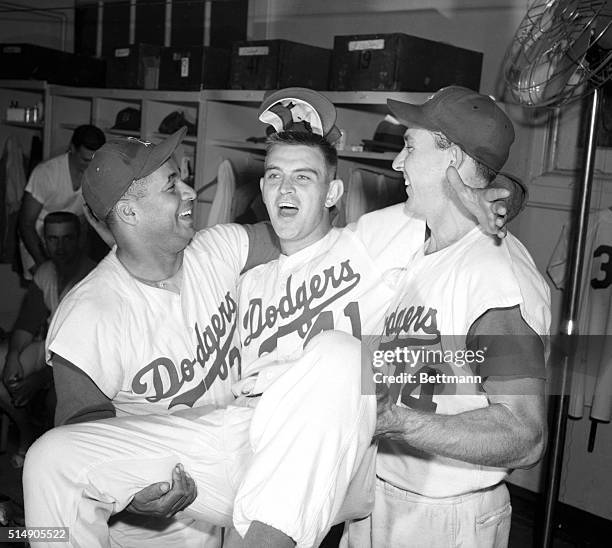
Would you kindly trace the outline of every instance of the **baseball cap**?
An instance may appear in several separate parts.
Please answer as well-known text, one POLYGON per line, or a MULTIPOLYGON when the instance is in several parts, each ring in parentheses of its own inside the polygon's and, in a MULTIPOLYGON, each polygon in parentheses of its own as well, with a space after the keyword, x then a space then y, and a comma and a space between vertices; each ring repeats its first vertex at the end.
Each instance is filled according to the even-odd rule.
POLYGON ((415 126, 434 131, 442 132, 446 137, 459 146, 470 156, 498 173, 507 160, 510 148, 515 136, 512 122, 492 98, 460 86, 449 86, 439 90, 420 106, 390 99, 386 102, 393 114, 402 122, 409 126, 415 126))
POLYGON ((99 220, 104 220, 112 208, 134 181, 143 178, 157 170, 169 159, 185 136, 186 129, 184 126, 157 145, 132 137, 110 141, 96 151, 89 165, 84 173, 82 187, 83 199, 99 220))
POLYGON ((340 136, 340 132, 336 125, 336 109, 332 102, 321 94, 311 89, 298 87, 292 87, 266 93, 258 114, 259 120, 270 125, 275 132, 292 131, 310 132, 320 135, 333 144, 340 136))

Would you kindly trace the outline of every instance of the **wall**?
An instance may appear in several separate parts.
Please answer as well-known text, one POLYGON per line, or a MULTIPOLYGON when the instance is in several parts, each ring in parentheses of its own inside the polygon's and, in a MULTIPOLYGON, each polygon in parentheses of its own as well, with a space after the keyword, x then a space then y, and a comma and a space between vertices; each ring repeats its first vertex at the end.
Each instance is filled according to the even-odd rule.
POLYGON ((332 48, 334 35, 400 32, 447 43, 484 53, 481 90, 490 93, 494 92, 498 72, 507 46, 525 12, 527 4, 525 0, 431 0, 348 0, 332 2, 324 0, 249 0, 249 36, 253 39, 282 38, 324 47, 332 48))
POLYGON ((0 30, 1 42, 16 42, 29 43, 51 48, 67 51, 73 51, 74 22, 74 0, 46 0, 42 3, 38 0, 12 0, 8 1, 0 1, 0 30))

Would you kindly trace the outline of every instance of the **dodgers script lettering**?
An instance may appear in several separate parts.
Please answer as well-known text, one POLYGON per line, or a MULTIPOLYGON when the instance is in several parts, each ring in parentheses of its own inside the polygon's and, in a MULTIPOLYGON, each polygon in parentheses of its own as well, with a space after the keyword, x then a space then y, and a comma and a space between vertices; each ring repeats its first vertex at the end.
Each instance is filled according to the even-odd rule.
POLYGON ((218 313, 211 315, 210 324, 201 329, 196 321, 194 328, 197 340, 195 351, 195 358, 186 357, 181 360, 179 366, 170 358, 162 356, 155 359, 137 372, 132 381, 132 391, 137 394, 146 394, 152 390, 153 394, 146 397, 148 402, 158 402, 165 399, 173 398, 168 405, 169 409, 177 405, 185 405, 192 407, 196 401, 206 393, 217 379, 226 380, 231 368, 236 368, 238 376, 240 372, 240 351, 233 343, 234 335, 236 331, 237 304, 228 292, 218 308, 218 313), (189 383, 195 378, 196 364, 203 369, 208 368, 205 378, 195 387, 176 396, 185 383, 189 383), (208 363, 214 355, 214 361, 208 363))
POLYGON ((278 328, 276 332, 262 342, 258 352, 260 356, 275 349, 278 338, 296 331, 302 339, 307 335, 314 319, 334 302, 350 291, 359 283, 361 275, 353 270, 349 260, 345 260, 338 265, 324 269, 322 273, 311 276, 312 277, 293 288, 293 275, 287 278, 284 293, 277 303, 264 307, 261 298, 254 298, 249 301, 246 312, 242 318, 242 325, 246 334, 243 341, 243 346, 248 346, 261 336, 265 330, 274 329, 279 321, 292 318, 290 322, 278 328))

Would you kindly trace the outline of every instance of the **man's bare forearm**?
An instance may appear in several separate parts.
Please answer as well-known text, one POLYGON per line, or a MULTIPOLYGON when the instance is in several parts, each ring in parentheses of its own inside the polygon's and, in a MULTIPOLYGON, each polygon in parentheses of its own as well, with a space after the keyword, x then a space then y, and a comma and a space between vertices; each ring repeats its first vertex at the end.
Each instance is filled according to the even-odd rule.
MULTIPOLYGON (((435 414, 393 405, 378 418, 377 432, 380 437, 405 442, 417 449, 428 453, 451 458, 474 464, 506 468, 526 468, 535 464, 541 456, 544 445, 544 429, 536 425, 527 426, 504 404, 494 404, 488 407, 451 415, 435 414)), ((540 396, 524 396, 536 399, 540 396)))
POLYGON ((46 260, 46 256, 43 244, 35 229, 34 225, 30 223, 20 223, 20 232, 24 245, 38 266, 46 260))

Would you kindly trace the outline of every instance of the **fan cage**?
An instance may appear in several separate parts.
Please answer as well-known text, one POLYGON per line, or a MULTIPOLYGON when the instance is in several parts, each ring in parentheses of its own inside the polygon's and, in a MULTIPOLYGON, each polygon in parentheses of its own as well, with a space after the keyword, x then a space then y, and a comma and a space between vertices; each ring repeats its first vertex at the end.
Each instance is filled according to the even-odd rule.
POLYGON ((515 100, 527 106, 557 106, 578 98, 603 85, 612 78, 612 2, 608 0, 558 0, 536 1, 529 8, 518 29, 504 61, 504 74, 506 86, 515 100))

